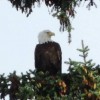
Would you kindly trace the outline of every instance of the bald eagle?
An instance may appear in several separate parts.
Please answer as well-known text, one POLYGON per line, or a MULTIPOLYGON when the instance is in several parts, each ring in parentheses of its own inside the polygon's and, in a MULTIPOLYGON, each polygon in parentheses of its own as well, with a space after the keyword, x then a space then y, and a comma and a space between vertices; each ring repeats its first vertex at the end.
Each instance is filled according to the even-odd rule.
POLYGON ((45 30, 41 32, 40 32, 38 36, 38 38, 39 44, 36 45, 35 52, 35 66, 36 72, 42 71, 45 72, 47 72, 48 70, 49 74, 53 74, 52 75, 59 73, 57 72, 61 73, 61 68, 62 58, 62 54, 61 49, 59 44, 51 40, 51 36, 54 36, 55 34, 49 30, 45 30))

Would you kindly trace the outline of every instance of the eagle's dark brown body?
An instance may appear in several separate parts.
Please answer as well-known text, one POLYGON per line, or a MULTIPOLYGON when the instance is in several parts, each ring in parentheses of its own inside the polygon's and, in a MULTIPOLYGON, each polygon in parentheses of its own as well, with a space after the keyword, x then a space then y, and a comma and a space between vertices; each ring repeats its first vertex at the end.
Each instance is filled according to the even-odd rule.
POLYGON ((51 74, 53 75, 57 73, 58 72, 62 73, 61 72, 62 55, 61 50, 61 49, 59 44, 55 42, 46 42, 48 43, 41 44, 37 44, 36 48, 35 49, 35 67, 37 72, 41 71, 46 72, 47 71, 51 74))

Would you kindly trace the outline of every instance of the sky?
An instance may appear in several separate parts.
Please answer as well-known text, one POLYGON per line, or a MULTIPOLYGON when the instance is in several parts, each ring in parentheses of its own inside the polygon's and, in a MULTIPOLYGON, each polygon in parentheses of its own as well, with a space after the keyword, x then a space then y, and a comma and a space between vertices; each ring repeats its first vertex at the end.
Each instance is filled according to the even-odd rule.
POLYGON ((100 24, 99 26, 100 20, 100 1, 98 0, 96 2, 98 7, 97 8, 93 7, 89 10, 86 8, 87 3, 84 3, 84 2, 80 5, 81 6, 76 8, 76 13, 77 11, 75 18, 71 19, 71 22, 74 29, 71 33, 72 35, 72 40, 71 44, 68 44, 68 35, 67 31, 63 32, 60 32, 59 29, 60 25, 58 20, 55 18, 51 16, 53 15, 49 13, 49 10, 43 3, 41 7, 37 7, 37 5, 34 10, 33 8, 33 13, 27 18, 25 14, 22 14, 20 10, 18 11, 14 8, 12 6, 7 0, 0 0, 0 74, 4 73, 7 75, 15 70, 18 72, 16 73, 20 75, 21 72, 25 73, 30 69, 34 70, 34 50, 37 43, 38 45, 38 39, 37 37, 39 32, 43 30, 48 29, 52 31, 56 34, 55 37, 52 38, 52 40, 57 42, 60 44, 62 51, 62 71, 63 73, 67 72, 68 67, 69 66, 63 63, 66 61, 68 61, 69 58, 76 61, 82 61, 82 58, 79 57, 79 52, 75 49, 80 48, 81 48, 81 40, 84 40, 84 44, 89 46, 90 49, 88 59, 93 59, 93 62, 97 63, 95 64, 100 64, 99 58, 100 52, 100 44, 99 40, 100 32, 100 24))

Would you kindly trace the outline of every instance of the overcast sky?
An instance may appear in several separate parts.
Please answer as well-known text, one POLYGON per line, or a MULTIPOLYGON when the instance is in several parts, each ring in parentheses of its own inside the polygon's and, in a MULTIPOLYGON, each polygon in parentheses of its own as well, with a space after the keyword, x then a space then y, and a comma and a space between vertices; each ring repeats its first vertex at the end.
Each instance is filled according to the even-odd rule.
POLYGON ((99 59, 100 51, 100 43, 99 39, 100 33, 100 7, 100 1, 98 0, 96 2, 98 6, 97 8, 93 7, 89 11, 86 7, 86 3, 82 3, 80 7, 76 8, 76 11, 77 13, 75 18, 71 20, 74 29, 71 34, 72 34, 72 42, 69 46, 68 41, 68 33, 66 32, 60 32, 59 30, 60 24, 59 26, 59 21, 50 14, 49 14, 48 10, 44 5, 39 8, 38 9, 37 5, 35 9, 33 9, 33 13, 27 18, 26 15, 21 13, 21 11, 16 11, 16 9, 12 7, 8 0, 0 0, 0 74, 5 73, 8 75, 9 73, 14 71, 15 69, 19 75, 21 72, 25 72, 24 73, 30 69, 34 69, 34 51, 35 47, 38 42, 37 37, 38 33, 43 30, 48 29, 54 32, 55 32, 56 36, 52 38, 52 39, 60 44, 62 51, 63 54, 62 55, 63 58, 62 65, 63 66, 62 71, 65 72, 67 71, 68 66, 64 64, 64 61, 68 61, 68 58, 71 58, 73 60, 83 60, 78 56, 79 54, 79 52, 75 49, 80 48, 81 48, 81 40, 84 40, 84 43, 89 46, 90 50, 88 59, 89 58, 93 59, 93 62, 97 63, 95 64, 100 64, 100 57, 99 59))

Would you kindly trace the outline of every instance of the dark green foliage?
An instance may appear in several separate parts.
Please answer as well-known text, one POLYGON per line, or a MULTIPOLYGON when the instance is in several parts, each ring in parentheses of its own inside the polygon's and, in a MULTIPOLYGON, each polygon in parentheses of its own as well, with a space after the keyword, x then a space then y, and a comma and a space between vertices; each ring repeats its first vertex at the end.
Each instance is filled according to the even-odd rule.
POLYGON ((69 34, 68 36, 69 38, 68 42, 70 43, 71 41, 71 30, 73 29, 71 25, 70 18, 74 18, 75 16, 75 8, 80 5, 82 1, 88 2, 87 8, 89 8, 94 5, 95 6, 97 6, 94 1, 95 0, 7 0, 11 2, 12 6, 16 8, 18 11, 19 9, 23 12, 21 13, 25 12, 27 15, 27 17, 30 15, 33 10, 33 7, 34 9, 36 3, 39 5, 41 5, 41 2, 44 2, 47 7, 51 7, 51 11, 53 16, 54 16, 55 18, 56 16, 59 21, 61 26, 60 27, 60 31, 64 31, 67 30, 69 34))
POLYGON ((69 66, 68 73, 64 74, 58 74, 55 76, 51 76, 48 72, 44 73, 42 71, 37 73, 34 71, 30 70, 24 74, 23 73, 19 76, 15 73, 17 72, 10 73, 10 75, 6 77, 4 75, 0 75, 0 99, 4 99, 6 95, 9 95, 10 100, 19 100, 17 99, 24 100, 28 100, 26 99, 35 100, 100 100, 100 66, 95 66, 95 64, 91 62, 93 61, 91 60, 87 60, 88 50, 89 52, 88 46, 84 46, 83 40, 82 42, 82 49, 76 49, 82 53, 81 57, 83 57, 83 61, 82 62, 78 61, 74 61, 70 59, 69 60, 69 61, 65 63, 69 64, 69 66))
POLYGON ((82 42, 82 49, 77 49, 78 51, 82 53, 82 55, 79 55, 83 58, 83 62, 72 61, 70 58, 68 62, 65 63, 69 64, 69 73, 71 77, 70 88, 71 86, 70 90, 70 94, 67 96, 70 98, 72 96, 71 100, 100 100, 100 78, 99 73, 100 67, 98 66, 95 67, 94 65, 96 64, 92 63, 92 60, 87 60, 88 52, 89 50, 87 45, 85 48, 83 41, 82 42))
POLYGON ((30 71, 25 73, 27 74, 25 75, 18 76, 17 77, 16 72, 14 72, 7 77, 4 77, 4 75, 0 75, 0 95, 1 93, 0 98, 3 99, 4 99, 6 95, 9 95, 10 100, 18 100, 16 99, 24 100, 36 98, 36 100, 43 100, 40 98, 50 98, 54 99, 55 96, 59 97, 60 98, 61 98, 60 94, 66 94, 66 85, 64 81, 62 76, 58 74, 57 76, 50 76, 48 72, 46 73, 41 72, 37 73, 35 73, 35 71, 28 70, 30 71), (59 84, 60 82, 60 86, 59 84))

